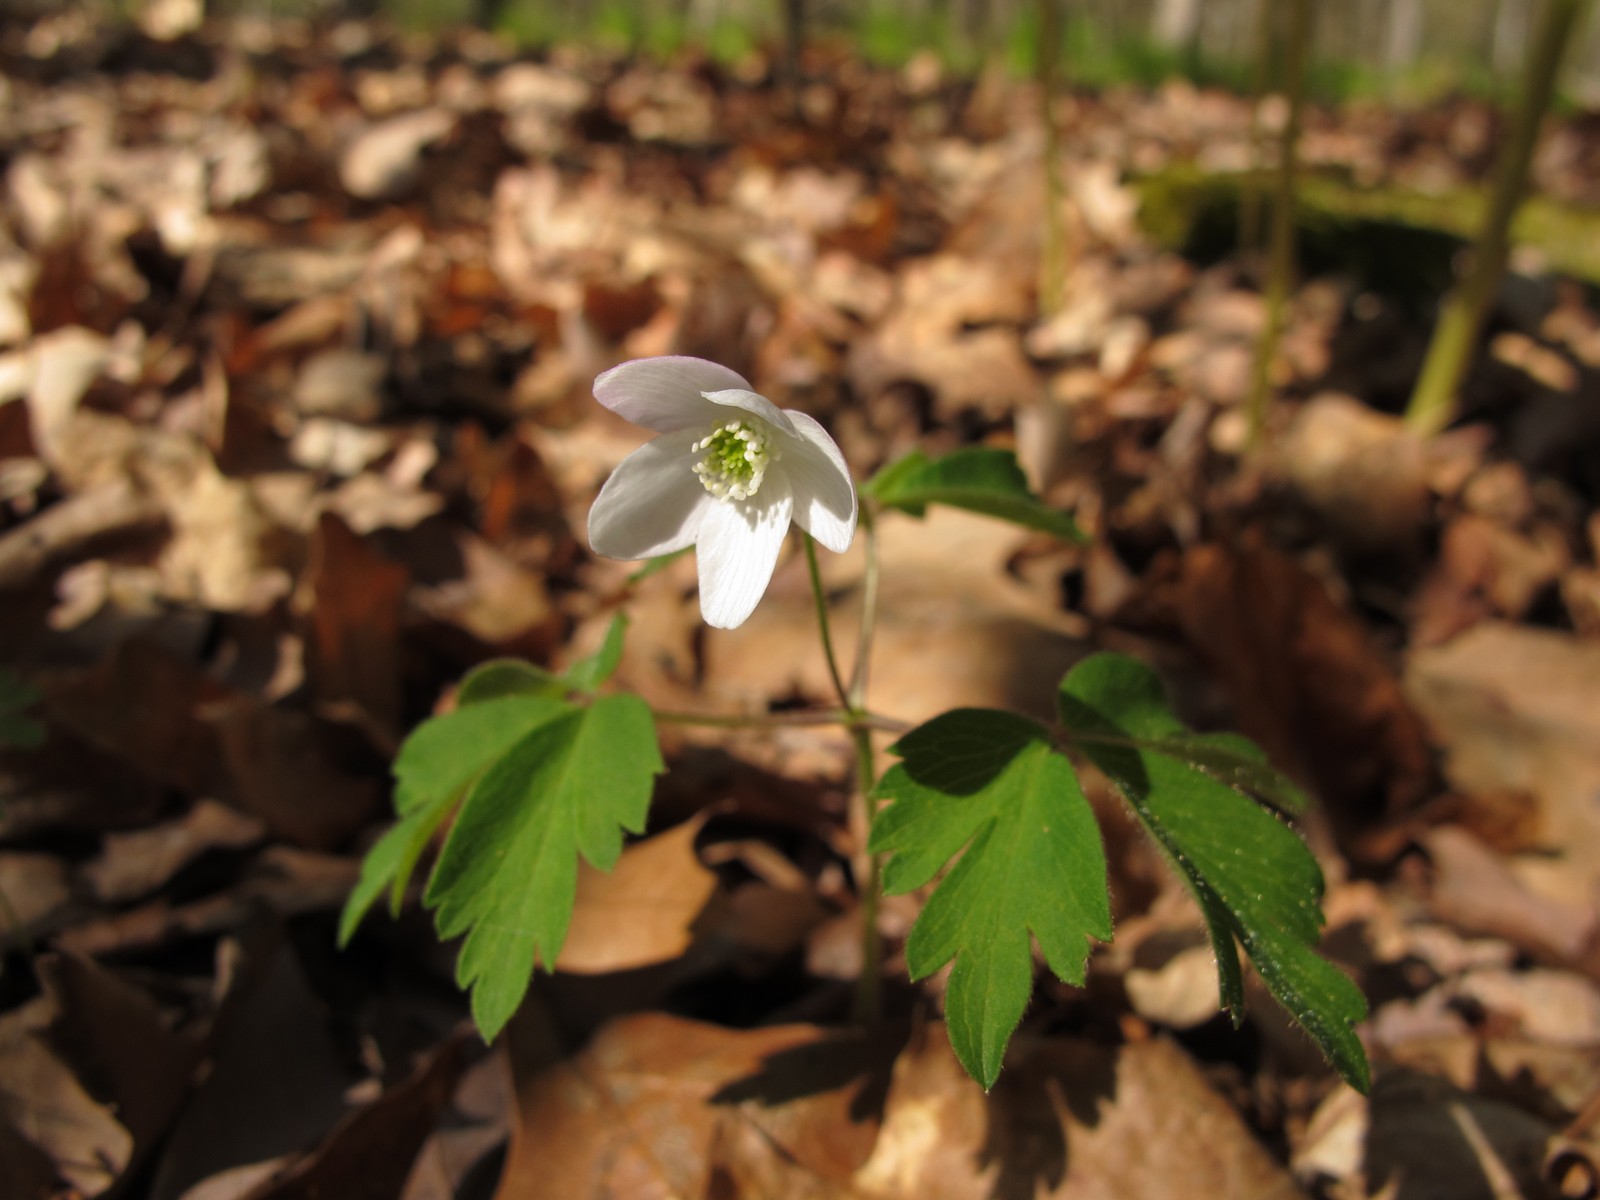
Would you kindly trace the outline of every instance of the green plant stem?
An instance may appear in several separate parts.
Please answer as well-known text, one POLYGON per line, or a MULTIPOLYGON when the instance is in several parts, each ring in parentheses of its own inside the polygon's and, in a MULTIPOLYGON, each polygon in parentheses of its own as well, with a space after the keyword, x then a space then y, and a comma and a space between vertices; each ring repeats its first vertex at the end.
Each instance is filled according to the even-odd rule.
POLYGON ((1283 65, 1283 88, 1288 107, 1281 136, 1271 216, 1265 322, 1254 360, 1248 406, 1248 449, 1253 451, 1259 445, 1271 393, 1271 373, 1283 327, 1285 310, 1294 275, 1295 188, 1298 144, 1304 96, 1304 66, 1310 36, 1312 9, 1311 0, 1289 0, 1289 25, 1285 41, 1283 65))
POLYGON ((914 727, 910 723, 894 718, 864 711, 831 708, 814 710, 736 714, 697 713, 653 709, 654 719, 663 724, 730 729, 766 729, 838 725, 851 730, 856 728, 901 735, 914 727))
POLYGON ((1269 70, 1273 54, 1273 17, 1275 9, 1273 0, 1257 0, 1254 54, 1251 70, 1251 93, 1252 101, 1247 138, 1248 167, 1243 179, 1239 203, 1239 241, 1241 254, 1254 258, 1259 248, 1261 217, 1261 188, 1257 172, 1260 161, 1260 108, 1269 83, 1269 70))
POLYGON ((864 506, 860 511, 859 526, 864 538, 866 555, 863 590, 863 608, 856 654, 848 690, 847 707, 860 713, 864 709, 871 651, 875 628, 880 575, 877 548, 875 518, 870 508, 864 506))
POLYGON ((847 711, 852 709, 850 694, 839 668, 832 638, 826 597, 821 578, 814 540, 808 533, 803 535, 804 546, 822 645, 828 670, 840 701, 847 711))
POLYGON ((864 511, 860 522, 866 539, 867 561, 861 633, 850 685, 845 684, 835 653, 825 594, 813 539, 806 534, 804 542, 822 645, 828 669, 847 716, 854 749, 856 784, 852 791, 850 815, 851 832, 862 853, 857 865, 860 886, 862 964, 854 999, 853 1014, 858 1024, 869 1025, 877 1021, 881 1010, 881 976, 883 949, 877 928, 881 881, 881 858, 866 851, 875 814, 872 796, 877 781, 871 728, 861 720, 866 716, 863 704, 868 675, 867 663, 878 592, 878 571, 875 533, 871 515, 864 511))
MULTIPOLYGON (((871 1025, 879 1019, 881 1012, 881 981, 884 950, 877 924, 882 887, 882 855, 865 852, 864 875, 860 897, 861 915, 862 965, 854 999, 853 1014, 858 1024, 871 1025)), ((876 807, 873 798, 877 777, 871 731, 856 725, 851 731, 855 754, 857 780, 853 795, 852 820, 858 828, 859 846, 868 846, 876 807)))
POLYGON ((1549 107, 1562 60, 1572 33, 1591 0, 1546 0, 1542 21, 1528 51, 1517 112, 1497 165, 1489 204, 1467 274, 1444 303, 1405 418, 1410 429, 1424 437, 1440 432, 1454 416, 1458 390, 1470 364, 1486 314, 1506 266, 1511 223, 1526 191, 1528 170, 1543 118, 1549 107))
POLYGON ((1036 0, 1038 27, 1035 64, 1035 82, 1038 89, 1044 133, 1044 228, 1038 287, 1038 303, 1040 314, 1047 317, 1059 312, 1062 304, 1067 257, 1064 213, 1065 186, 1060 161, 1061 134, 1053 102, 1055 94, 1063 32, 1060 7, 1064 0, 1036 0))

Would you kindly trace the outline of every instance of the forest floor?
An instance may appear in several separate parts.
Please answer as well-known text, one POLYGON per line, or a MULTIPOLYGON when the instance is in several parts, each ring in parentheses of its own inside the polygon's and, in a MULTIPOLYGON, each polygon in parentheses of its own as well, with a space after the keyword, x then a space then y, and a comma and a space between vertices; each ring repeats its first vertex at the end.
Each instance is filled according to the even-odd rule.
MULTIPOLYGON (((1263 442, 1250 449, 1242 406, 1264 317, 1257 277, 1239 254, 1157 246, 1140 228, 1134 179, 1177 165, 1236 172, 1251 163, 1249 105, 1186 86, 1058 96, 1060 189, 1047 188, 1039 95, 1018 81, 947 79, 930 59, 893 72, 818 49, 797 92, 763 64, 625 61, 574 48, 520 57, 482 35, 407 40, 366 25, 230 24, 163 41, 68 14, 0 34, 0 664, 35 691, 44 744, 1 759, 0 1175, 7 1198, 114 1195, 168 1200, 590 1197, 1521 1197, 1594 1195, 1600 1063, 1600 316, 1591 293, 1519 252, 1451 430, 1420 442, 1396 420, 1425 347, 1435 281, 1403 240, 1312 269, 1293 297, 1263 442), (756 615, 734 632, 702 626, 689 559, 644 579, 587 551, 585 513, 603 479, 643 436, 594 403, 593 377, 620 360, 672 352, 716 359, 829 426, 860 479, 912 448, 1014 447, 1037 488, 1091 536, 1075 547, 962 513, 886 519, 872 709, 910 723, 963 704, 1046 712, 1061 672, 1096 647, 1125 649, 1156 665, 1191 723, 1246 732, 1319 801, 1301 826, 1328 876, 1325 950, 1368 995, 1372 1095, 1351 1091, 1257 986, 1241 1029, 1218 1015, 1214 966, 1194 904, 1131 822, 1100 796, 1117 926, 1079 990, 1042 978, 997 1088, 985 1096, 944 1041, 937 986, 907 985, 899 950, 916 896, 885 904, 887 1022, 863 1034, 846 1021, 860 958, 849 824, 850 741, 835 729, 723 732, 662 726, 667 773, 621 886, 586 876, 569 948, 492 1049, 476 1037, 426 913, 374 914, 345 953, 334 932, 361 855, 391 817, 389 762, 470 665, 507 654, 560 666, 593 649, 622 604, 633 621, 617 682, 665 710, 743 714, 831 703, 801 556, 787 556, 756 615), (1041 266, 1060 250, 1059 301, 1041 306, 1041 266)), ((1351 183, 1437 193, 1485 178, 1501 120, 1479 102, 1400 111, 1369 105, 1309 114, 1303 152, 1312 171, 1351 183)), ((1600 134, 1581 116, 1552 125, 1535 167, 1539 192, 1576 206, 1600 202, 1600 134)), ((863 570, 856 550, 824 564, 848 646, 863 570)))

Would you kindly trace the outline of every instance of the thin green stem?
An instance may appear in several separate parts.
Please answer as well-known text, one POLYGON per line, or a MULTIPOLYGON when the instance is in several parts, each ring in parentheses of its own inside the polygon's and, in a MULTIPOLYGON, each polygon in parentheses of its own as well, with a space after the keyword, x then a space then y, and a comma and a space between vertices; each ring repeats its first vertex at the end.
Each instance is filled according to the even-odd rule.
POLYGON ((856 868, 860 885, 862 961, 853 1007, 857 1023, 869 1025, 877 1021, 881 1010, 881 982, 883 947, 877 929, 882 867, 881 857, 867 851, 875 814, 872 793, 876 783, 875 753, 872 744, 872 726, 865 721, 864 696, 868 675, 868 660, 878 594, 878 571, 876 538, 870 514, 862 512, 861 525, 866 537, 867 563, 861 631, 850 685, 845 684, 834 647, 825 594, 813 539, 806 534, 804 542, 823 650, 830 675, 846 711, 854 750, 856 785, 852 791, 850 814, 851 831, 858 850, 856 868))
POLYGON ((1262 188, 1258 172, 1261 157, 1261 107, 1267 91, 1274 46, 1274 0, 1259 0, 1256 15, 1255 41, 1250 86, 1252 100, 1247 138, 1248 169, 1243 178, 1239 206, 1239 240, 1241 254, 1252 262, 1260 249, 1262 188))
POLYGON ((1294 275, 1295 195, 1299 138, 1304 96, 1304 69, 1312 22, 1312 0, 1290 0, 1289 23, 1284 52, 1282 84, 1288 108, 1281 136, 1269 237, 1269 270, 1265 300, 1265 324, 1254 358, 1248 406, 1247 447, 1253 451, 1259 446, 1272 390, 1271 373, 1284 323, 1286 309, 1294 275))
MULTIPOLYGON (((860 900, 861 908, 862 966, 855 993, 854 1016, 859 1025, 875 1024, 881 1015, 881 980, 884 949, 877 927, 882 885, 882 855, 866 852, 860 900)), ((858 844, 864 848, 869 844, 875 806, 872 798, 877 779, 871 733, 868 729, 858 726, 852 729, 856 761, 857 785, 854 794, 853 819, 860 827, 858 844)))
POLYGON ((700 713, 665 710, 653 710, 654 719, 663 724, 731 729, 765 729, 836 725, 853 730, 857 728, 900 735, 913 727, 910 723, 891 717, 859 710, 830 709, 734 714, 700 713))
POLYGON ((1061 310, 1066 272, 1067 240, 1063 209, 1065 192, 1061 163, 1061 133, 1054 104, 1062 38, 1062 0, 1036 0, 1038 27, 1035 66, 1035 82, 1039 92, 1045 139, 1044 154, 1045 209, 1038 286, 1038 304, 1041 315, 1052 316, 1061 310))
POLYGON ((880 575, 875 520, 869 508, 862 507, 859 524, 865 540, 866 559, 863 590, 863 608, 857 647, 848 692, 847 706, 858 713, 864 709, 872 643, 875 630, 880 575))
POLYGON ((847 710, 852 709, 851 696, 840 672, 832 638, 826 598, 813 538, 808 533, 803 535, 804 546, 822 645, 829 673, 841 703, 847 710))

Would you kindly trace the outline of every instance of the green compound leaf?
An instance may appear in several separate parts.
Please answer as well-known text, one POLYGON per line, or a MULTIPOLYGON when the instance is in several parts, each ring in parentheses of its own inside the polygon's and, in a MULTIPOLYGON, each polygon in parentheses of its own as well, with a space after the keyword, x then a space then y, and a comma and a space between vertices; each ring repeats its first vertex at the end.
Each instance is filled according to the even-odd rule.
POLYGON ((961 856, 930 897, 907 940, 906 955, 911 978, 920 980, 955 959, 946 995, 946 1016, 952 1047, 969 1073, 987 1089, 998 1077, 1006 1045, 1019 1022, 1031 992, 1033 976, 1030 932, 1057 978, 1082 985, 1089 938, 1111 939, 1105 860, 1098 826, 1067 759, 1052 749, 1047 730, 1026 718, 992 710, 966 709, 946 713, 904 736, 892 750, 904 760, 886 772, 877 791, 891 803, 875 818, 870 850, 892 854, 883 879, 886 894, 904 893, 925 884, 954 856, 961 856))
POLYGON ((1235 940, 1242 945, 1272 994, 1295 1017, 1347 1082, 1365 1092, 1371 1080, 1364 1050, 1352 1027, 1367 1012, 1363 994, 1344 973, 1316 953, 1323 921, 1319 907, 1324 883, 1318 865, 1298 834, 1236 787, 1261 795, 1258 754, 1243 753, 1245 776, 1224 781, 1225 764, 1241 754, 1243 739, 1194 738, 1169 710, 1159 678, 1144 664, 1120 654, 1098 654, 1083 661, 1064 677, 1058 698, 1061 719, 1085 754, 1113 781, 1199 900, 1216 954, 1223 1000, 1238 1022, 1242 1017, 1242 984, 1235 940))
POLYGON ((362 863, 360 876, 342 911, 338 936, 340 945, 347 944, 363 917, 385 890, 389 891, 391 912, 397 913, 415 866, 434 835, 459 802, 470 783, 535 727, 567 710, 567 705, 548 697, 511 693, 471 702, 468 697, 473 679, 493 675, 508 680, 526 664, 508 662, 487 664, 471 674, 458 693, 459 708, 419 725, 402 747, 392 770, 396 778, 395 805, 400 820, 369 850, 362 863))
POLYGON ((495 659, 473 668, 463 679, 457 691, 456 702, 459 708, 505 697, 541 697, 558 700, 565 698, 569 686, 563 678, 543 668, 519 659, 495 659))
POLYGON ((635 696, 603 696, 586 707, 564 703, 554 716, 535 725, 492 763, 470 787, 429 882, 423 902, 434 909, 441 938, 466 934, 457 963, 457 983, 470 990, 474 1020, 486 1040, 494 1038, 527 992, 536 962, 550 967, 560 952, 573 911, 579 854, 596 868, 610 869, 622 850, 624 831, 642 832, 655 776, 664 769, 649 707, 635 696))
POLYGON ((1026 528, 1046 532, 1066 542, 1086 541, 1070 515, 1047 505, 1031 492, 1012 451, 983 447, 965 447, 933 461, 917 450, 882 469, 859 490, 884 505, 921 518, 929 504, 942 504, 1002 519, 1026 528))

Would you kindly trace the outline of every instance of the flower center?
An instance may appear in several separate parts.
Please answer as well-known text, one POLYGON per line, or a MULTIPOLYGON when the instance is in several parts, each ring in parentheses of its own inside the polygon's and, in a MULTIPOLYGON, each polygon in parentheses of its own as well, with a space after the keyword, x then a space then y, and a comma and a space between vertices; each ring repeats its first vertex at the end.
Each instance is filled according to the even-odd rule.
POLYGON ((781 456, 771 433, 749 420, 737 419, 728 422, 693 444, 691 450, 703 455, 693 469, 708 492, 721 499, 746 500, 758 492, 768 466, 781 456))

